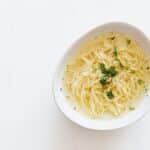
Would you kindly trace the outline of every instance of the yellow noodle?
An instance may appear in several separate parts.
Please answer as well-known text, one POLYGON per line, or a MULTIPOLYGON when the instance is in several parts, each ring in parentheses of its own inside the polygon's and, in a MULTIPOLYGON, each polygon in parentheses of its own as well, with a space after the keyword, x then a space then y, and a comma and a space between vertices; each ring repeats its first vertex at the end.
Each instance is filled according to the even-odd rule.
POLYGON ((122 33, 112 32, 108 32, 110 33, 105 33, 95 38, 90 40, 82 46, 80 54, 71 62, 67 65, 64 76, 64 82, 67 90, 71 97, 73 101, 77 102, 81 109, 87 114, 95 118, 102 117, 105 113, 113 115, 118 116, 127 111, 133 105, 135 100, 139 99, 144 93, 148 86, 150 79, 150 68, 149 60, 147 55, 139 44, 133 39, 127 35, 122 33), (103 86, 100 82, 104 75, 100 68, 102 62, 106 68, 115 67, 118 73, 113 77, 108 78, 109 83, 103 86), (108 91, 111 91, 113 94, 113 98, 107 95, 108 91), (113 53, 116 49, 117 54, 113 53))

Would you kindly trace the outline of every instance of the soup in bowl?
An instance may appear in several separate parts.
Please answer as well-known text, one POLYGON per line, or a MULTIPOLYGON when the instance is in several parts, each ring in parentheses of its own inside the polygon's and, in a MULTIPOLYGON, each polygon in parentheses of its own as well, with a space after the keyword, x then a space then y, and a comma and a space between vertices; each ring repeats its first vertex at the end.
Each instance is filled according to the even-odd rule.
POLYGON ((140 30, 126 23, 119 23, 111 23, 105 24, 94 29, 84 35, 69 48, 60 61, 55 74, 53 84, 53 92, 56 103, 62 112, 72 121, 84 127, 99 130, 107 130, 119 128, 130 124, 143 116, 150 108, 149 93, 150 71, 150 63, 149 59, 150 53, 150 42, 140 30))

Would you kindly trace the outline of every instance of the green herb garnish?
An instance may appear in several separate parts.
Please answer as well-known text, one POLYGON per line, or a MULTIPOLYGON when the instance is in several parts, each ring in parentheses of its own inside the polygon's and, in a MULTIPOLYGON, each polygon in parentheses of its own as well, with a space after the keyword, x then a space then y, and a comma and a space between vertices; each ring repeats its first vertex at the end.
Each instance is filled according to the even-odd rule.
POLYGON ((112 90, 111 90, 106 93, 108 98, 111 99, 115 98, 114 97, 114 93, 113 95, 112 90))
POLYGON ((118 74, 118 70, 117 72, 114 66, 109 67, 111 68, 106 69, 104 64, 102 63, 100 63, 100 68, 102 73, 106 76, 113 77, 117 75, 118 74))
POLYGON ((118 48, 114 47, 113 52, 114 56, 117 58, 118 54, 117 49, 118 48))
POLYGON ((103 85, 105 85, 109 83, 108 80, 112 77, 116 76, 118 73, 118 72, 115 68, 114 66, 109 67, 111 68, 106 69, 105 64, 101 63, 100 64, 100 69, 103 74, 102 80, 101 78, 99 82, 103 85))
POLYGON ((148 71, 150 68, 149 66, 145 68, 147 69, 148 71))
POLYGON ((111 66, 113 67, 111 67, 107 70, 108 74, 112 77, 116 76, 118 73, 119 72, 115 70, 115 67, 111 66))
POLYGON ((125 67, 124 66, 118 58, 116 58, 116 62, 117 60, 121 68, 125 67))
POLYGON ((130 73, 135 73, 135 70, 130 70, 130 73))
POLYGON ((148 90, 148 88, 145 88, 145 94, 148 90))
POLYGON ((130 106, 129 109, 130 110, 132 111, 135 110, 135 107, 130 106))
POLYGON ((100 63, 100 68, 102 73, 105 73, 106 70, 105 65, 104 63, 100 63))
POLYGON ((113 40, 117 37, 113 36, 109 38, 111 39, 112 40, 113 40))
POLYGON ((119 64, 122 69, 124 67, 120 60, 119 60, 118 56, 118 52, 116 47, 113 48, 113 53, 115 57, 115 60, 118 61, 119 64))
POLYGON ((131 40, 130 39, 126 39, 127 44, 129 45, 131 42, 131 40))
POLYGON ((141 85, 145 82, 143 80, 139 79, 138 82, 139 85, 141 85))
POLYGON ((102 77, 102 80, 101 78, 99 82, 103 85, 105 85, 109 83, 108 80, 109 80, 109 76, 106 76, 106 75, 102 77))

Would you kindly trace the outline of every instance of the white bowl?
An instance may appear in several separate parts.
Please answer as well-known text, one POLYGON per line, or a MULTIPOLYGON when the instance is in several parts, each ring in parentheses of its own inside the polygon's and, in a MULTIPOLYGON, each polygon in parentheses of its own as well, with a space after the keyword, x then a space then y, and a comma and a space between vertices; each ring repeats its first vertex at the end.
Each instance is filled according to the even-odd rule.
POLYGON ((63 85, 62 80, 65 66, 72 58, 75 55, 79 52, 78 49, 81 45, 81 44, 85 42, 90 38, 100 34, 104 32, 109 32, 113 31, 118 32, 122 32, 127 34, 132 37, 139 42, 144 49, 150 54, 150 42, 146 36, 145 34, 135 27, 130 25, 126 23, 116 22, 111 22, 113 23, 108 23, 97 27, 87 33, 77 40, 66 52, 60 61, 57 67, 56 72, 54 76, 53 83, 53 93, 56 103, 60 109, 64 114, 64 115, 75 123, 86 128, 98 130, 110 130, 120 128, 128 125, 143 117, 150 109, 150 90, 148 91, 147 95, 144 96, 142 101, 141 102, 136 108, 137 109, 133 111, 128 113, 122 117, 117 118, 113 119, 91 119, 74 110, 73 108, 68 101, 65 96, 65 92, 61 91, 60 88, 64 88, 63 85))

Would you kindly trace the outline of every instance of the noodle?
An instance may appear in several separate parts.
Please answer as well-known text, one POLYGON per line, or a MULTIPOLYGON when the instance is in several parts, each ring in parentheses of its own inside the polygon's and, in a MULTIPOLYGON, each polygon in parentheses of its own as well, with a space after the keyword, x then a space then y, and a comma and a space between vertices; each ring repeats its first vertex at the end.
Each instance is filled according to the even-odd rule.
POLYGON ((108 32, 110 33, 105 33, 93 39, 82 45, 81 52, 71 63, 67 65, 64 76, 64 80, 65 86, 68 92, 71 97, 72 101, 76 102, 80 107, 86 114, 95 118, 101 117, 105 114, 110 114, 114 116, 118 116, 127 111, 134 109, 133 105, 135 101, 140 98, 148 87, 149 82, 150 78, 150 69, 149 60, 143 49, 139 45, 135 40, 125 34, 121 33, 113 32, 108 32))

